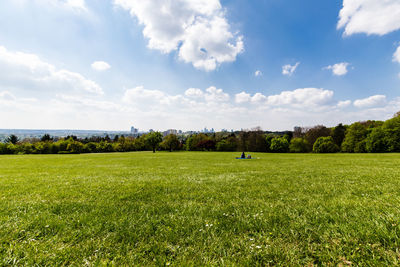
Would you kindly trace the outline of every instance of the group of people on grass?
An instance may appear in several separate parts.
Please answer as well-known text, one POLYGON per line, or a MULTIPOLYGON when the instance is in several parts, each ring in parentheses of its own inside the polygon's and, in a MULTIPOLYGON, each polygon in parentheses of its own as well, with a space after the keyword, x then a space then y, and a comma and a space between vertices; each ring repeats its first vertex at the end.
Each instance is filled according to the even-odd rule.
POLYGON ((242 152, 240 159, 251 159, 251 155, 249 154, 246 158, 245 152, 242 152))

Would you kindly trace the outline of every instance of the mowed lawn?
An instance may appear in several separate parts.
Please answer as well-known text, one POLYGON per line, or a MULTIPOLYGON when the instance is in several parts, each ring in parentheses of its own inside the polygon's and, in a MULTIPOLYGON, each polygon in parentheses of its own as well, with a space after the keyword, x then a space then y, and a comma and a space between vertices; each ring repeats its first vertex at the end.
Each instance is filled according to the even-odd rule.
POLYGON ((254 160, 234 160, 241 153, 208 153, 204 152, 152 153, 139 153, 90 154, 86 155, 40 155, 0 156, 0 265, 107 265, 215 265, 295 265, 328 264, 379 265, 400 264, 400 154, 336 154, 332 155, 310 154, 253 154, 254 160))

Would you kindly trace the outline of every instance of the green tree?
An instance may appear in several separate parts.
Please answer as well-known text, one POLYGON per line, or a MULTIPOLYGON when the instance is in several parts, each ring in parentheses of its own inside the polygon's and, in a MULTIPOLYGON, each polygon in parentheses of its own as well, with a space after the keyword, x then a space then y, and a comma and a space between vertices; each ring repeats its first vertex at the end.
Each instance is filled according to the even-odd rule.
POLYGON ((338 145, 340 148, 342 144, 344 139, 345 139, 346 129, 346 127, 341 123, 332 129, 332 133, 331 134, 334 141, 336 145, 338 145))
POLYGON ((174 134, 170 134, 166 136, 165 135, 163 142, 161 144, 162 147, 171 152, 179 148, 180 143, 176 135, 174 134))
POLYGON ((7 136, 6 143, 10 143, 15 145, 16 144, 19 142, 19 138, 15 135, 14 134, 10 135, 8 138, 7 136))
POLYGON ((267 135, 265 139, 266 141, 267 152, 271 152, 271 147, 270 149, 271 145, 272 139, 275 137, 271 135, 267 135))
POLYGON ((289 148, 290 152, 295 153, 305 153, 309 152, 309 145, 305 139, 298 137, 296 138, 292 138, 290 144, 289 148))
POLYGON ((345 138, 342 144, 342 151, 352 153, 356 152, 357 153, 362 152, 365 147, 365 140, 367 136, 368 132, 366 128, 359 122, 355 122, 357 123, 354 123, 347 129, 345 138))
POLYGON ((289 143, 286 138, 282 137, 276 137, 271 140, 271 144, 270 148, 272 152, 280 153, 284 153, 289 151, 289 143))
POLYGON ((155 153, 157 148, 162 141, 163 137, 161 133, 159 132, 151 132, 146 135, 146 139, 145 139, 147 144, 152 148, 153 153, 155 153))
POLYGON ((309 150, 311 151, 316 140, 320 137, 325 137, 330 136, 331 132, 332 131, 328 128, 322 125, 317 125, 307 130, 307 131, 305 134, 305 138, 307 141, 309 145, 309 150))
POLYGON ((216 146, 217 151, 237 151, 238 144, 238 140, 235 136, 231 136, 218 142, 216 146))
POLYGON ((336 145, 332 137, 330 136, 328 137, 319 137, 316 141, 313 146, 313 152, 316 153, 335 153, 340 151, 339 147, 336 145))
POLYGON ((53 140, 49 134, 44 134, 41 138, 41 140, 42 142, 51 141, 53 140))

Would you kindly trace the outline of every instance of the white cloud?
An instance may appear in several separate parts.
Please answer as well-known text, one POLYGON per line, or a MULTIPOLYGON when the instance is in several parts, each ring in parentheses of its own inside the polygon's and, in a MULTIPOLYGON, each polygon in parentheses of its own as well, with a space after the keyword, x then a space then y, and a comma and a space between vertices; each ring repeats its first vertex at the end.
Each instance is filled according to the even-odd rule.
POLYGON ((298 66, 299 66, 300 62, 298 62, 294 65, 292 65, 288 64, 283 66, 282 69, 282 74, 285 75, 290 76, 294 73, 298 66))
POLYGON ((185 91, 185 96, 189 97, 190 98, 200 98, 204 96, 204 92, 200 89, 196 88, 190 88, 185 91))
POLYGON ((352 102, 351 100, 347 100, 343 101, 339 101, 337 105, 338 108, 345 108, 350 106, 352 102))
POLYGON ((387 102, 386 97, 385 95, 376 95, 363 99, 359 99, 354 101, 354 106, 358 108, 371 108, 384 106, 387 102))
POLYGON ((397 0, 343 0, 343 7, 340 12, 339 16, 338 29, 344 28, 344 35, 350 35, 360 33, 383 35, 400 29, 400 2, 397 0))
POLYGON ((132 16, 137 18, 140 24, 144 25, 143 35, 149 40, 148 45, 149 48, 159 50, 164 53, 169 53, 173 51, 178 51, 178 57, 183 61, 187 63, 191 63, 195 68, 207 71, 215 70, 222 63, 235 61, 237 56, 244 50, 243 38, 237 34, 230 31, 230 26, 225 16, 224 10, 221 5, 219 0, 178 0, 174 1, 164 0, 142 1, 144 0, 114 0, 115 4, 129 11, 132 16))
POLYGON ((99 71, 104 71, 110 69, 111 67, 107 62, 101 61, 96 61, 92 63, 91 66, 94 70, 99 71))
POLYGON ((323 89, 313 88, 303 88, 290 91, 284 91, 277 95, 272 95, 267 97, 267 104, 273 106, 284 106, 288 105, 294 107, 301 108, 305 108, 323 106, 330 104, 333 100, 333 95, 334 95, 333 91, 323 89))
POLYGON ((78 73, 63 69, 58 69, 53 65, 44 61, 34 54, 19 52, 13 52, 8 50, 4 47, 0 46, 0 87, 10 87, 19 88, 28 91, 41 91, 45 90, 49 91, 86 92, 96 94, 103 94, 102 88, 95 82, 86 78, 82 75, 78 73))
POLYGON ((250 102, 254 104, 264 102, 264 104, 267 99, 268 98, 264 95, 260 93, 257 93, 252 96, 244 91, 240 93, 235 95, 235 102, 239 104, 246 103, 250 102))
POLYGON ((245 103, 251 101, 251 97, 250 94, 249 94, 245 92, 241 92, 241 93, 235 95, 235 102, 239 104, 241 103, 245 103))
POLYGON ((229 101, 230 97, 229 94, 225 93, 222 89, 217 89, 216 87, 212 86, 206 89, 205 100, 209 102, 222 102, 229 101))
POLYGON ((396 50, 394 54, 393 55, 393 61, 399 63, 400 63, 400 45, 396 50))
POLYGON ((261 76, 264 74, 259 70, 258 70, 253 74, 257 77, 261 76))
POLYGON ((332 70, 333 75, 340 76, 346 75, 348 73, 348 69, 347 68, 349 65, 349 63, 345 62, 341 62, 343 63, 339 63, 325 67, 324 69, 332 70))
POLYGON ((212 86, 204 90, 195 88, 190 88, 181 94, 171 94, 158 90, 151 90, 141 86, 135 88, 127 89, 121 97, 121 101, 87 95, 69 93, 60 93, 48 100, 42 99, 38 100, 21 98, 12 91, 0 91, 0 124, 7 128, 53 128, 112 129, 119 130, 134 125, 142 129, 154 128, 160 130, 171 128, 196 130, 205 126, 209 127, 234 129, 249 128, 259 125, 268 130, 289 130, 295 125, 307 126, 321 124, 333 126, 341 122, 346 123, 369 119, 384 119, 388 118, 400 109, 400 98, 390 101, 383 102, 381 106, 366 105, 357 109, 351 109, 351 100, 339 101, 334 100, 333 91, 315 88, 305 88, 282 92, 278 94, 266 96, 261 93, 251 94, 244 91, 232 97, 221 89, 212 86))

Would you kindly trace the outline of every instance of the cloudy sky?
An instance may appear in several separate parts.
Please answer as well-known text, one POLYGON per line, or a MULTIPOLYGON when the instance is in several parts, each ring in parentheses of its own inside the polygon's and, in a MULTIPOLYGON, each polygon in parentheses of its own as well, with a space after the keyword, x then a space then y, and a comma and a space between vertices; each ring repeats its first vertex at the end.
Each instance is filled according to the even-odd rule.
POLYGON ((159 130, 169 129, 196 130, 206 127, 236 129, 260 126, 266 130, 287 130, 297 126, 310 126, 318 124, 333 126, 340 122, 348 123, 368 119, 387 119, 400 109, 400 0, 342 0, 338 1, 304 0, 103 0, 1 0, 0 5, 0 128, 128 130, 132 125, 143 130, 151 128, 159 130))

